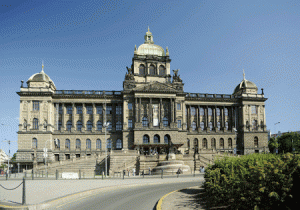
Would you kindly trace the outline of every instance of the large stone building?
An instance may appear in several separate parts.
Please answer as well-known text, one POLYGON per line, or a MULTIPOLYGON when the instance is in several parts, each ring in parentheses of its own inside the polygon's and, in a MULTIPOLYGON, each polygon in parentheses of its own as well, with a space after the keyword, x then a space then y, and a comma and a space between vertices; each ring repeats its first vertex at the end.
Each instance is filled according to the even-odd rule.
POLYGON ((164 49, 160 46, 154 44, 152 33, 148 30, 145 36, 145 42, 134 50, 131 67, 127 69, 122 91, 80 90, 57 90, 55 84, 43 70, 31 76, 27 82, 27 87, 21 86, 20 92, 16 92, 20 97, 20 121, 18 135, 17 163, 30 165, 43 162, 43 148, 47 146, 48 160, 55 161, 85 156, 98 155, 105 150, 105 122, 109 122, 107 129, 107 147, 112 150, 139 150, 141 155, 155 152, 160 153, 172 152, 185 154, 197 152, 201 153, 207 150, 231 152, 236 148, 237 153, 246 154, 257 152, 267 152, 267 144, 268 134, 266 129, 265 102, 263 91, 259 95, 257 86, 244 78, 236 87, 231 94, 209 94, 184 92, 184 84, 176 69, 171 74, 169 51, 164 49))

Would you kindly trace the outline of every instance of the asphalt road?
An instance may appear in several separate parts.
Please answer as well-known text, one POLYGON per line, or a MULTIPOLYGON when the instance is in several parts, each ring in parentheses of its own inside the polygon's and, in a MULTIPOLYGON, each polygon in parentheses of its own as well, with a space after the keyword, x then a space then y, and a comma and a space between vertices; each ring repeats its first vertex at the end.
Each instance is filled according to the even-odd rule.
POLYGON ((114 187, 103 190, 103 192, 96 194, 92 196, 84 197, 71 202, 62 204, 56 207, 55 209, 68 209, 77 210, 88 209, 111 210, 152 210, 160 198, 164 195, 170 192, 178 189, 182 189, 188 187, 200 185, 200 181, 194 182, 185 182, 171 183, 150 185, 138 186, 114 187))

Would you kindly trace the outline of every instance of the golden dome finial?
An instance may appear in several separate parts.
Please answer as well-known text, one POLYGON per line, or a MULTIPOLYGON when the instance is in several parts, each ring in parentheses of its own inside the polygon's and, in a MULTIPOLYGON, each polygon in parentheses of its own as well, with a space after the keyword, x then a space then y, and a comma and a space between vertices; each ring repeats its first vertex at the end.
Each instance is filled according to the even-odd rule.
POLYGON ((44 72, 44 62, 42 60, 42 72, 44 72))

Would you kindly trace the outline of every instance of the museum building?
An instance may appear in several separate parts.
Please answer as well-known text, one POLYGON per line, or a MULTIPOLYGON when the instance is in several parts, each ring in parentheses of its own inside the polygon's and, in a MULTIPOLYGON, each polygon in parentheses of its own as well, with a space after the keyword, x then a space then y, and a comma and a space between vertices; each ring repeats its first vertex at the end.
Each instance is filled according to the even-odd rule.
POLYGON ((268 133, 266 129, 265 100, 264 93, 258 94, 258 88, 254 83, 245 79, 245 73, 243 80, 237 85, 232 94, 213 94, 184 92, 184 84, 176 69, 171 76, 169 51, 164 49, 160 46, 154 44, 152 33, 148 30, 144 36, 145 42, 137 48, 135 45, 131 67, 127 69, 123 83, 123 90, 119 91, 84 90, 57 90, 55 84, 44 71, 44 65, 42 71, 33 75, 28 79, 26 88, 21 82, 21 88, 17 93, 20 97, 20 121, 18 135, 18 141, 17 162, 31 166, 44 162, 44 148, 47 148, 47 156, 50 161, 56 161, 95 155, 99 155, 105 150, 105 146, 110 150, 120 150, 124 152, 131 150, 138 150, 140 155, 153 154, 164 154, 170 152, 186 154, 191 153, 201 153, 207 150, 243 154, 267 152, 268 133))

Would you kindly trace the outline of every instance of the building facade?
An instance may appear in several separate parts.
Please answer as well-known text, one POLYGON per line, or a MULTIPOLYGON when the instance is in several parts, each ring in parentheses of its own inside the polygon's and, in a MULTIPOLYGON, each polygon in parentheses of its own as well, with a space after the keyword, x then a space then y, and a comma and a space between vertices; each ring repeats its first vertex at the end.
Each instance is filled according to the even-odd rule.
POLYGON ((23 80, 20 91, 16 93, 20 96, 20 121, 18 135, 18 141, 17 162, 30 165, 44 162, 43 148, 47 148, 48 160, 55 161, 100 154, 105 150, 105 144, 109 150, 139 150, 140 154, 161 153, 171 152, 184 154, 194 152, 202 153, 208 150, 230 152, 236 148, 237 153, 246 154, 257 152, 267 152, 268 133, 266 129, 265 100, 264 93, 258 94, 256 85, 244 78, 236 87, 232 94, 209 94, 184 92, 184 84, 176 69, 171 75, 169 50, 154 44, 152 33, 148 30, 145 36, 145 42, 134 50, 131 67, 127 67, 122 91, 74 90, 57 90, 55 84, 44 71, 44 65, 41 72, 33 75, 27 80, 27 87, 23 87, 23 80), (110 124, 106 127, 104 126, 106 122, 110 124), (105 129, 107 135, 105 140, 105 129))

